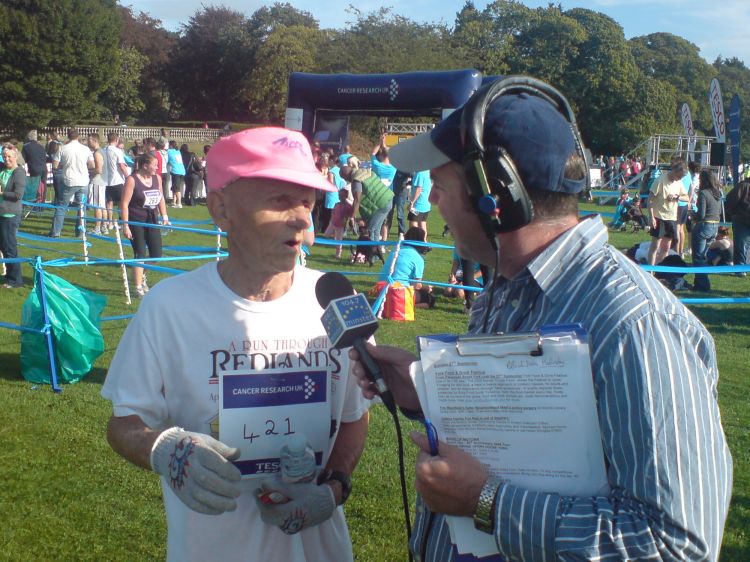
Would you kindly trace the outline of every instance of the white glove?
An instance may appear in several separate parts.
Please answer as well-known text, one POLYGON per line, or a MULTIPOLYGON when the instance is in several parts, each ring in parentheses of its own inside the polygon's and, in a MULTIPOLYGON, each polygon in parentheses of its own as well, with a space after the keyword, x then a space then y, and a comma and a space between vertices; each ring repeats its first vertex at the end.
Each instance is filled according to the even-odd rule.
POLYGON ((314 482, 306 483, 284 484, 278 476, 264 482, 256 492, 256 500, 262 519, 266 524, 276 526, 286 534, 290 535, 319 524, 330 518, 336 507, 335 499, 332 488, 326 484, 318 485, 314 482), (272 490, 279 493, 290 500, 286 503, 267 505, 260 500, 258 496, 272 490))
POLYGON ((152 469, 165 478, 170 487, 183 503, 195 511, 206 514, 217 515, 237 509, 236 499, 240 494, 239 484, 242 473, 229 461, 239 459, 240 449, 232 448, 205 434, 188 432, 178 427, 173 427, 160 434, 153 446, 150 457, 152 469))

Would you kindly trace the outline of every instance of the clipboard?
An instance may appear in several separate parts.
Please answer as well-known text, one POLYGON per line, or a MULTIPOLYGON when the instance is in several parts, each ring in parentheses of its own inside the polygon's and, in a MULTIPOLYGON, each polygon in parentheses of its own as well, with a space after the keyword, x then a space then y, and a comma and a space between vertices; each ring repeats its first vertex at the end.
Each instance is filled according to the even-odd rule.
MULTIPOLYGON (((609 492, 591 370, 588 334, 580 324, 548 325, 535 332, 524 333, 456 336, 448 334, 418 336, 417 341, 420 360, 412 365, 411 373, 425 417, 431 420, 441 441, 460 447, 478 458, 491 474, 510 484, 534 491, 579 496, 603 495, 609 492)), ((470 553, 479 557, 498 553, 493 536, 475 530, 471 518, 447 517, 452 539, 461 554, 470 553)))

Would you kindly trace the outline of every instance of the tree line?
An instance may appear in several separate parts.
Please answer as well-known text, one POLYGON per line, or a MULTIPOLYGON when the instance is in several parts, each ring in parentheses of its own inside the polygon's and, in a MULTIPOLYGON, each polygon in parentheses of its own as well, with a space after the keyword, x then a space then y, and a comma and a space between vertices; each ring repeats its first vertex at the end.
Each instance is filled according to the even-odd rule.
MULTIPOLYGON (((654 133, 682 133, 678 110, 685 101, 689 104, 697 134, 714 134, 707 92, 712 77, 720 79, 726 109, 733 94, 750 91, 750 71, 740 59, 718 57, 711 65, 703 59, 697 46, 671 33, 655 33, 626 40, 622 27, 614 19, 593 10, 578 8, 564 10, 557 4, 533 9, 516 0, 495 0, 480 11, 470 0, 458 11, 452 26, 442 23, 419 23, 384 8, 368 13, 349 6, 350 20, 343 29, 326 29, 309 13, 282 2, 260 8, 249 16, 222 6, 202 6, 175 33, 164 29, 160 21, 109 0, 3 0, 0 17, 0 128, 22 131, 32 127, 68 124, 90 119, 156 123, 178 120, 281 123, 285 111, 288 73, 295 71, 323 73, 376 73, 474 68, 486 75, 528 74, 550 82, 566 95, 576 111, 584 139, 594 151, 611 154, 626 151, 654 133)), ((750 118, 742 126, 743 138, 750 140, 750 118)), ((750 156, 749 146, 742 151, 744 160, 750 156)))

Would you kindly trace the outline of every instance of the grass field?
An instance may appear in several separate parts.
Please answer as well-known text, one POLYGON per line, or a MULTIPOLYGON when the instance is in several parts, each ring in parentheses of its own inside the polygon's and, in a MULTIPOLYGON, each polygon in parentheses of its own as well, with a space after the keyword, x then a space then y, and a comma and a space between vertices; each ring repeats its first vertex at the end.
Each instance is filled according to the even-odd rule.
MULTIPOLYGON (((60 395, 53 394, 48 387, 33 385, 20 378, 19 332, 0 328, 0 474, 3 490, 0 494, 0 560, 41 560, 157 560, 165 558, 165 522, 157 477, 128 464, 110 450, 105 440, 105 426, 111 406, 99 396, 100 387, 126 321, 110 321, 101 325, 107 346, 92 372, 78 384, 66 386, 60 395)), ((722 561, 739 562, 750 560, 750 450, 747 375, 750 362, 750 306, 692 306, 716 339, 721 376, 719 394, 724 426, 734 458, 734 495, 724 540, 722 561)), ((354 479, 354 490, 346 507, 356 559, 364 562, 405 561, 406 553, 395 450, 395 433, 386 411, 380 406, 374 408, 367 446, 354 479)), ((417 322, 403 324, 383 320, 377 335, 378 341, 414 349, 414 337, 420 333, 465 331, 467 317, 460 302, 440 296, 436 309, 418 312, 417 322)), ((138 304, 125 305, 119 268, 92 265, 46 269, 72 282, 108 296, 107 317, 133 312, 138 304)), ((25 266, 26 286, 19 291, 0 290, 0 322, 20 323, 21 305, 31 289, 31 269, 25 266)), ((23 256, 41 255, 45 260, 80 255, 81 244, 20 241, 29 245, 19 248, 23 256)), ((435 249, 427 256, 426 279, 446 281, 450 265, 450 250, 435 249)), ((748 295, 750 278, 711 276, 716 296, 748 295)), ((315 246, 307 264, 318 269, 353 269, 335 259, 331 247, 315 246)), ((165 244, 214 247, 216 237, 174 232, 164 239, 165 244)), ((31 216, 23 223, 22 231, 42 235, 49 231, 50 216, 31 216)), ((170 209, 171 219, 199 220, 208 218, 204 205, 194 208, 170 209)), ((621 250, 647 238, 644 234, 612 233, 612 243, 621 250)), ((430 219, 430 242, 451 243, 450 238, 441 238, 442 222, 436 212, 430 219)), ((114 244, 96 240, 90 250, 91 255, 111 258, 116 256, 114 244)), ((354 285, 361 291, 372 286, 372 278, 357 278, 354 285)), ((179 262, 174 267, 189 269, 198 266, 198 261, 179 262)), ((407 445, 407 467, 413 466, 414 448, 407 445)), ((151 285, 164 275, 149 273, 151 285)), ((73 226, 66 221, 65 235, 71 236, 73 226)))

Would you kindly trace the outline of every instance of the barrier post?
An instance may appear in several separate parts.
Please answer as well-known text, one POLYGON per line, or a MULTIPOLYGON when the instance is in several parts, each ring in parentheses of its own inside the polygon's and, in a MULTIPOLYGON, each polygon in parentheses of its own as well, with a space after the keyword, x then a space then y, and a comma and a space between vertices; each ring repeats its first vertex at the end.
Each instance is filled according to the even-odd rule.
POLYGON ((84 194, 78 209, 78 213, 79 223, 76 229, 80 229, 79 235, 82 241, 83 247, 84 262, 88 265, 89 258, 87 245, 86 218, 85 212, 87 204, 87 195, 84 194))
POLYGON ((46 339, 47 344, 50 369, 50 383, 53 391, 56 393, 62 392, 62 388, 58 385, 57 370, 52 333, 52 327, 49 321, 46 290, 44 282, 44 271, 42 265, 41 256, 36 256, 34 265, 37 285, 39 293, 39 297, 43 313, 44 325, 42 331, 46 339))
POLYGON ((374 302, 372 306, 373 313, 379 318, 382 318, 382 314, 384 305, 384 301, 386 297, 388 289, 392 285, 393 281, 392 277, 404 237, 403 233, 399 233, 399 239, 394 249, 394 254, 387 276, 387 282, 374 302))
POLYGON ((121 264, 121 271, 126 299, 126 304, 130 305, 132 303, 131 298, 127 273, 127 267, 123 262, 125 258, 124 257, 120 232, 119 221, 115 221, 114 225, 116 242, 118 247, 118 253, 121 264))

